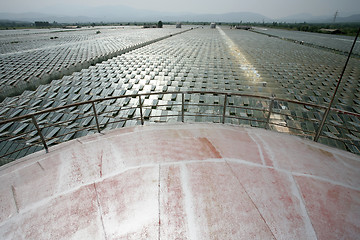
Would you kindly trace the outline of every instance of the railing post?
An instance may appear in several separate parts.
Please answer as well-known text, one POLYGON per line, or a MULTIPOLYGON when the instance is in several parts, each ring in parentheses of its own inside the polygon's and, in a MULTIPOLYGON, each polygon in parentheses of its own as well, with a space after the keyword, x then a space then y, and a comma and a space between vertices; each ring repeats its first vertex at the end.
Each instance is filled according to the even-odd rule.
POLYGON ((227 102, 227 98, 228 96, 229 95, 225 94, 224 103, 223 109, 222 124, 226 123, 225 122, 226 108, 227 102))
POLYGON ((314 141, 317 142, 320 136, 325 123, 330 110, 330 108, 327 108, 324 113, 323 117, 317 130, 314 138, 314 141))
POLYGON ((342 71, 340 75, 339 79, 333 94, 328 107, 324 113, 322 120, 316 133, 314 139, 315 142, 317 142, 321 134, 322 130, 327 118, 333 103, 337 92, 342 80, 344 73, 346 69, 351 56, 353 50, 360 32, 360 26, 357 33, 357 34, 354 40, 349 53, 346 61, 342 71))
POLYGON ((142 100, 140 94, 139 96, 139 103, 140 113, 141 121, 141 125, 144 125, 144 122, 142 108, 142 100))
POLYGON ((269 106, 269 110, 268 110, 269 112, 267 117, 265 129, 269 129, 269 125, 270 117, 271 116, 274 104, 274 97, 271 97, 271 101, 269 106))
POLYGON ((94 113, 96 124, 98 132, 99 133, 101 133, 99 125, 98 118, 94 102, 91 102, 94 113))
POLYGON ((50 152, 48 151, 48 147, 46 143, 45 139, 38 124, 37 123, 36 119, 35 118, 33 114, 31 117, 34 125, 35 125, 36 128, 42 142, 46 151, 46 153, 50 152))
POLYGON ((185 95, 182 91, 182 122, 184 122, 184 107, 185 99, 185 95))

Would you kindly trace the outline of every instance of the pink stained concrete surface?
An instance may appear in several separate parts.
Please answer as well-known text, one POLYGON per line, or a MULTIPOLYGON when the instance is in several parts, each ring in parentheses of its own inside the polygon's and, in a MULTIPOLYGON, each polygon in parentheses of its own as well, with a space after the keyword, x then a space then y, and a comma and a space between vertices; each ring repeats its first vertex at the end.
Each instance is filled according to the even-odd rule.
POLYGON ((96 184, 99 202, 101 208, 104 227, 106 235, 106 239, 156 239, 158 236, 159 223, 158 202, 158 191, 159 173, 158 167, 144 167, 137 169, 133 169, 113 177, 110 177, 96 184))
POLYGON ((193 239, 242 239, 246 238, 251 239, 262 239, 273 238, 272 233, 257 208, 247 194, 241 187, 236 177, 232 174, 231 170, 226 163, 199 163, 195 164, 190 164, 182 171, 188 171, 188 180, 194 211, 194 222, 196 227, 190 226, 193 230, 193 239))
POLYGON ((123 139, 112 139, 112 141, 116 141, 118 147, 126 166, 134 166, 159 162, 170 162, 186 160, 197 160, 215 158, 221 158, 219 153, 207 138, 199 137, 191 137, 181 138, 177 132, 169 131, 164 132, 152 131, 145 131, 130 135, 123 139))
POLYGON ((360 219, 360 191, 347 188, 319 180, 309 179, 310 178, 300 177, 295 177, 300 189, 314 227, 320 239, 359 239, 360 237, 359 233, 360 219))
POLYGON ((3 222, 15 215, 17 214, 17 207, 14 201, 14 188, 12 184, 11 180, 8 175, 6 176, 0 176, 0 183, 1 181, 0 188, 0 222, 3 222))
POLYGON ((217 124, 190 124, 158 125, 131 127, 85 137, 52 147, 49 153, 39 152, 4 166, 0 167, 0 239, 275 239, 356 239, 360 234, 360 160, 358 156, 295 137, 259 129, 217 124))
POLYGON ((229 165, 241 186, 247 193, 259 210, 271 230, 277 239, 281 239, 283 235, 286 236, 290 239, 299 239, 303 238, 310 239, 315 237, 315 233, 308 221, 304 207, 301 203, 301 197, 291 174, 271 169, 245 165, 234 162, 230 162, 229 165), (278 209, 275 211, 272 209, 278 209), (282 222, 282 224, 277 223, 282 222))
POLYGON ((0 226, 0 239, 87 239, 91 238, 96 239, 101 239, 103 233, 101 228, 99 215, 96 197, 96 193, 93 186, 89 185, 76 190, 70 193, 64 194, 55 198, 44 201, 41 205, 21 213, 21 216, 16 216, 0 226))
POLYGON ((160 220, 161 230, 160 234, 163 239, 190 239, 189 234, 185 204, 183 197, 184 195, 184 191, 182 187, 181 170, 180 166, 176 165, 171 165, 169 166, 162 166, 160 170, 160 220))
POLYGON ((360 185, 360 170, 360 161, 354 161, 354 159, 360 160, 358 156, 343 154, 343 151, 335 150, 310 141, 304 141, 299 138, 284 138, 283 134, 278 134, 270 132, 267 132, 261 135, 261 140, 270 156, 275 167, 281 169, 293 172, 311 175, 330 180, 353 187, 358 188, 360 185), (301 156, 301 161, 299 161, 299 156, 301 156))

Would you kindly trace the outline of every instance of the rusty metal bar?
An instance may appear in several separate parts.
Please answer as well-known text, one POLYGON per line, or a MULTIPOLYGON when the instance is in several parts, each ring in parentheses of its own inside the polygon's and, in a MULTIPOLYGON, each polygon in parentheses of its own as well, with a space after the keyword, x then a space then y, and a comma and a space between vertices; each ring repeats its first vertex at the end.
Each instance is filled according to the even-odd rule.
POLYGON ((6 157, 13 154, 17 153, 25 149, 27 149, 31 147, 31 146, 35 146, 37 144, 32 144, 34 145, 24 147, 16 150, 12 152, 8 153, 4 154, 6 155, 1 155, 0 158, 6 157))
POLYGON ((271 102, 270 103, 269 108, 268 112, 269 111, 266 121, 265 129, 269 129, 269 123, 271 114, 272 114, 274 102, 274 98, 271 98, 271 102))
POLYGON ((46 151, 46 153, 50 152, 48 151, 48 147, 46 143, 45 139, 38 124, 37 123, 37 122, 34 116, 30 117, 32 118, 33 123, 35 126, 42 142, 46 151))
MULTIPOLYGON (((246 94, 238 93, 226 93, 222 92, 204 91, 191 91, 181 92, 158 92, 142 94, 124 95, 105 98, 76 103, 50 109, 46 109, 38 112, 17 117, 10 119, 4 120, 0 122, 0 125, 5 124, 11 122, 22 120, 34 116, 50 112, 53 112, 61 110, 72 107, 77 106, 99 102, 108 100, 125 98, 132 97, 137 97, 146 95, 167 94, 183 93, 186 94, 198 93, 209 94, 228 94, 236 96, 257 98, 271 100, 271 97, 262 96, 246 94)), ((277 101, 282 101, 296 104, 309 106, 321 109, 326 109, 327 107, 315 104, 302 102, 300 101, 287 99, 275 98, 273 99, 277 101)), ((334 108, 331 108, 331 111, 334 111, 354 116, 360 117, 360 114, 334 108)), ((246 109, 245 107, 242 108, 246 109)))
MULTIPOLYGON (((38 112, 25 115, 16 117, 11 119, 4 120, 0 122, 0 125, 10 122, 22 120, 28 118, 32 118, 30 117, 50 112, 58 111, 72 107, 80 106, 81 105, 95 103, 109 100, 125 98, 132 98, 140 96, 148 95, 171 94, 178 94, 182 92, 177 91, 175 92, 158 92, 142 94, 136 94, 116 96, 99 99, 96 99, 88 101, 75 103, 62 106, 54 108, 45 109, 38 112)), ((271 100, 271 97, 255 95, 238 93, 229 93, 209 91, 187 91, 183 93, 191 94, 195 93, 208 94, 227 94, 235 96, 248 97, 271 100)), ((317 104, 307 103, 295 100, 277 98, 273 98, 278 101, 283 101, 296 104, 309 106, 322 109, 326 109, 326 107, 317 104)), ((359 117, 360 114, 352 114, 359 117)), ((337 110, 332 108, 331 110, 337 110)))
MULTIPOLYGON (((77 103, 66 105, 59 107, 50 109, 46 109, 38 112, 5 120, 0 122, 0 125, 5 123, 28 119, 36 118, 36 116, 49 112, 59 111, 70 107, 79 106, 85 104, 92 104, 94 110, 95 104, 104 101, 112 99, 116 99, 132 97, 138 97, 140 101, 139 101, 140 108, 141 114, 141 121, 144 125, 144 120, 143 111, 144 105, 141 100, 142 96, 147 96, 159 94, 182 94, 183 99, 185 100, 185 94, 191 94, 195 93, 206 94, 211 94, 224 95, 225 100, 223 108, 223 114, 219 114, 216 116, 223 120, 219 122, 225 123, 225 118, 233 118, 240 119, 249 120, 249 119, 238 117, 226 116, 226 110, 228 102, 228 96, 250 97, 259 99, 270 100, 282 101, 295 104, 313 107, 326 110, 328 107, 309 103, 301 102, 300 101, 284 99, 253 95, 238 93, 223 92, 203 91, 179 91, 175 92, 162 92, 139 94, 117 96, 106 98, 93 100, 77 103)), ((340 113, 347 114, 353 116, 360 117, 360 114, 334 108, 330 108, 330 111, 334 111, 340 113)), ((239 108, 257 110, 265 110, 263 109, 258 109, 247 107, 231 106, 234 108, 239 108)), ((295 117, 309 121, 314 122, 319 122, 322 120, 311 119, 307 119, 296 116, 295 117)), ((199 106, 219 106, 219 104, 193 104, 199 106)), ((45 141, 44 135, 41 140, 44 146, 49 142, 49 138, 45 141)), ((173 104, 178 106, 182 105, 182 111, 186 112, 185 111, 184 105, 183 101, 178 104, 173 104)), ((170 115, 173 116, 177 116, 183 118, 183 113, 179 113, 178 115, 170 115)), ((139 106, 133 106, 135 107, 121 109, 123 110, 135 108, 139 107, 139 106)), ((36 131, 41 135, 41 130, 40 128, 36 131)), ((99 123, 97 121, 98 132, 100 127, 99 123)), ((6 141, 8 138, 2 139, 1 142, 6 141)), ((272 105, 272 114, 275 110, 272 105)), ((54 124, 50 124, 45 127, 56 125, 54 124)), ((203 116, 198 114, 196 115, 190 115, 193 116, 203 116)), ((86 118, 85 116, 76 119, 86 118)), ((131 118, 125 118, 128 119, 135 119, 135 117, 131 118)), ((335 126, 337 127, 344 128, 343 126, 335 126)), ((288 115, 286 114, 278 113, 281 115, 288 115)), ((266 124, 265 118, 264 121, 258 121, 263 122, 266 124)), ((307 130, 297 129, 298 130, 306 131, 307 130)), ((13 138, 17 136, 12 136, 9 138, 13 138)), ((156 105, 159 106, 167 106, 165 105, 156 105)), ((272 123, 273 125, 277 125, 276 123, 272 123)), ((188 103, 187 105, 193 105, 188 103)), ((136 119, 140 119, 137 116, 136 119)), ((92 127, 95 128, 94 124, 92 127)), ((76 120, 72 119, 71 121, 76 120)), ((292 128, 287 126, 285 127, 292 128)), ((270 122, 270 118, 268 122, 270 122)))
POLYGON ((182 122, 184 122, 184 110, 185 98, 185 94, 184 93, 180 93, 182 94, 182 116, 181 114, 182 118, 182 122))
POLYGON ((99 124, 98 119, 98 118, 94 102, 91 102, 94 113, 94 115, 96 123, 96 128, 97 126, 98 133, 101 133, 99 124))
POLYGON ((322 130, 327 118, 334 100, 337 92, 342 80, 344 73, 346 69, 352 53, 353 49, 355 45, 360 32, 360 26, 351 48, 344 66, 339 78, 337 85, 335 89, 332 97, 328 107, 325 111, 321 122, 314 138, 314 141, 317 142, 321 134, 322 130))
POLYGON ((144 125, 144 122, 142 108, 142 102, 141 95, 139 95, 139 103, 140 113, 141 121, 141 125, 144 125))
POLYGON ((225 122, 226 109, 227 101, 228 94, 225 94, 224 103, 223 109, 222 124, 226 123, 225 122))

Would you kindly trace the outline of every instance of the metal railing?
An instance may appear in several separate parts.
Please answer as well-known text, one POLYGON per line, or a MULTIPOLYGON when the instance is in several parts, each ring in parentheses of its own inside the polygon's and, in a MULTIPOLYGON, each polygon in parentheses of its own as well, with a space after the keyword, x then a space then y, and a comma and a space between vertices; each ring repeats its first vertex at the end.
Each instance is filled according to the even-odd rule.
POLYGON ((0 153, 1 165, 18 158, 42 149, 49 151, 49 145, 63 142, 95 132, 100 133, 105 130, 122 127, 128 122, 144 125, 145 121, 160 122, 165 122, 171 119, 183 122, 212 122, 250 125, 301 136, 314 140, 315 136, 319 135, 319 141, 328 144, 359 154, 360 144, 358 137, 360 137, 360 114, 333 108, 329 109, 333 119, 321 119, 328 107, 310 103, 272 97, 237 93, 206 91, 187 91, 185 92, 159 92, 117 96, 80 102, 40 111, 6 120, 0 122, 0 153), (146 100, 150 101, 155 100, 155 104, 146 104, 146 100), (114 106, 112 110, 106 110, 105 106, 114 106), (162 113, 156 115, 154 109, 162 113), (50 114, 56 115, 52 121, 50 114), (157 100, 163 100, 163 104, 157 100), (326 127, 329 131, 322 129, 326 127))

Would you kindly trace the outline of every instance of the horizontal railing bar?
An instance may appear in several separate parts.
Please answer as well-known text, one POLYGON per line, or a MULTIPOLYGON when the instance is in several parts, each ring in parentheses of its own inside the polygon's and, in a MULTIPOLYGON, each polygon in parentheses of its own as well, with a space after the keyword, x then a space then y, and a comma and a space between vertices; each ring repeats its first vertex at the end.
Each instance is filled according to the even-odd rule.
POLYGON ((336 138, 329 136, 321 135, 320 138, 325 138, 325 139, 327 138, 332 139, 336 141, 339 141, 345 144, 345 143, 348 144, 352 145, 357 146, 357 144, 352 142, 358 142, 360 141, 353 140, 346 138, 336 138))
POLYGON ((42 128, 46 128, 54 126, 60 125, 64 126, 62 124, 69 122, 73 122, 77 120, 83 119, 85 118, 95 116, 93 115, 81 115, 81 116, 76 118, 67 120, 65 121, 54 123, 50 123, 42 125, 43 124, 38 124, 42 126, 42 128))
MULTIPOLYGON (((177 106, 181 106, 181 104, 157 104, 156 107, 170 107, 177 106)), ((147 106, 143 106, 143 108, 149 108, 154 106, 151 105, 145 105, 147 106)))
POLYGON ((28 145, 18 150, 16 150, 14 151, 1 156, 0 157, 1 158, 11 155, 17 152, 21 151, 25 149, 27 149, 31 147, 36 145, 40 147, 41 144, 37 144, 35 143, 31 145, 28 145))
POLYGON ((165 115, 156 115, 152 116, 150 115, 146 118, 150 118, 148 119, 153 118, 162 117, 173 116, 177 116, 181 117, 181 114, 167 114, 165 115))
MULTIPOLYGON (((275 96, 274 100, 277 101, 285 102, 294 103, 300 105, 304 105, 316 108, 325 109, 326 109, 326 107, 321 105, 314 104, 314 103, 303 102, 296 100, 292 100, 288 99, 276 98, 275 96)), ((359 115, 360 117, 360 114, 359 115)))
MULTIPOLYGON (((54 108, 50 108, 33 113, 22 116, 19 116, 11 119, 5 120, 0 122, 0 125, 5 124, 9 122, 16 121, 28 118, 38 115, 50 112, 62 110, 68 108, 94 103, 110 100, 116 99, 127 98, 134 98, 139 96, 162 95, 167 94, 165 95, 172 94, 182 94, 180 93, 189 94, 195 94, 193 93, 202 94, 225 95, 257 98, 271 100, 272 97, 257 95, 237 93, 227 92, 202 91, 183 91, 185 92, 177 91, 171 92, 160 92, 146 93, 126 95, 108 97, 104 98, 91 100, 83 102, 79 102, 66 105, 54 108)), ((275 101, 281 101, 293 103, 301 105, 305 105, 322 109, 326 109, 326 106, 317 105, 312 103, 308 103, 302 102, 295 100, 284 99, 278 98, 274 98, 275 101)), ((332 108, 331 110, 340 112, 360 117, 360 114, 353 113, 342 110, 332 108)))
MULTIPOLYGON (((116 116, 117 117, 113 117, 112 119, 117 120, 118 119, 120 121, 124 121, 133 119, 134 118, 130 118, 126 117, 128 118, 124 117, 116 116)), ((109 121, 108 124, 112 123, 114 122, 109 121)))
MULTIPOLYGON (((225 106, 220 99, 218 104, 197 103, 193 102, 190 99, 183 102, 178 101, 162 100, 168 102, 167 104, 145 105, 141 105, 145 102, 144 98, 140 104, 141 109, 153 109, 170 112, 175 110, 155 109, 159 107, 169 107, 186 106, 186 110, 176 110, 179 114, 154 115, 144 116, 142 117, 137 113, 130 117, 109 116, 105 114, 118 113, 132 109, 138 109, 139 105, 127 106, 116 105, 117 109, 97 113, 99 116, 114 119, 112 122, 107 122, 97 125, 101 128, 106 128, 106 125, 131 120, 138 120, 168 117, 198 117, 219 118, 219 120, 229 118, 263 123, 267 123, 264 115, 264 120, 253 118, 240 117, 236 115, 226 115, 222 108, 239 109, 256 111, 260 111, 264 113, 269 112, 267 107, 261 108, 257 107, 241 106, 228 103, 225 106), (194 114, 188 109, 192 107, 215 107, 219 108, 219 113, 203 113, 194 114)), ((203 91, 173 91, 171 92, 156 92, 115 96, 74 103, 58 107, 45 109, 40 111, 17 117, 1 121, 0 125, 11 122, 22 121, 27 121, 31 122, 31 118, 51 112, 62 111, 69 108, 90 104, 94 106, 93 104, 116 99, 131 98, 137 98, 141 99, 142 96, 180 94, 183 96, 186 94, 192 95, 192 94, 224 96, 224 99, 239 97, 261 99, 268 101, 284 102, 313 107, 315 112, 321 109, 326 109, 327 107, 315 104, 292 100, 259 95, 248 94, 227 92, 203 91)), ((41 129, 57 126, 62 126, 66 127, 66 123, 80 120, 89 117, 94 117, 95 115, 88 112, 81 112, 79 111, 76 118, 71 119, 59 122, 48 122, 41 120, 38 124, 41 129)), ((13 139, 23 141, 35 138, 25 136, 37 130, 33 129, 10 137, 6 132, 2 135, 6 138, 0 137, 0 142, 8 141, 13 139)), ((315 118, 307 118, 300 116, 285 113, 281 113, 281 109, 275 108, 272 113, 277 115, 291 117, 300 122, 310 122, 315 123, 321 121, 315 118)), ((80 125, 76 125, 76 130, 49 138, 44 140, 48 141, 55 139, 60 139, 54 143, 62 142, 60 138, 67 135, 90 129, 96 130, 96 125, 84 127, 80 125)), ((271 118, 269 124, 312 134, 307 136, 313 136, 314 132, 273 122, 271 118)), ((359 134, 360 131, 356 129, 349 129, 350 126, 339 125, 327 121, 326 125, 354 132, 359 134)), ((360 114, 340 109, 332 108, 329 110, 339 113, 357 117, 360 117, 360 114)), ((358 146, 352 142, 359 142, 356 140, 329 136, 327 135, 322 135, 321 138, 327 138, 339 141, 349 141, 353 145, 358 146)), ((32 145, 16 150, 1 157, 7 156, 31 147, 36 145, 41 146, 41 139, 35 139, 32 145)), ((292 134, 304 136, 300 133, 292 133, 292 134)), ((286 122, 286 119, 279 119, 281 120, 286 122)), ((226 114, 230 111, 227 109, 226 114)))
POLYGON ((197 116, 208 116, 210 117, 214 116, 218 117, 222 117, 222 115, 210 115, 205 113, 201 114, 203 113, 196 114, 193 112, 185 111, 184 117, 197 116))
POLYGON ((352 112, 344 110, 334 108, 330 108, 330 111, 334 111, 336 112, 345 114, 354 116, 359 117, 360 117, 360 114, 359 114, 352 112))
POLYGON ((276 112, 278 111, 273 111, 273 114, 277 114, 283 116, 293 117, 299 119, 300 119, 311 122, 320 122, 320 120, 313 118, 315 119, 311 119, 298 116, 289 114, 282 113, 276 112))
POLYGON ((126 120, 130 120, 128 119, 121 119, 119 120, 110 122, 110 121, 106 124, 112 124, 121 122, 125 122, 126 120))
POLYGON ((17 153, 25 149, 29 148, 29 146, 26 146, 22 148, 14 151, 1 156, 0 157, 6 157, 13 154, 17 153))
POLYGON ((315 134, 316 132, 305 130, 297 128, 296 128, 289 126, 278 123, 276 123, 270 122, 269 124, 278 126, 287 128, 297 130, 304 132, 315 134))
MULTIPOLYGON (((65 133, 61 135, 58 135, 44 140, 50 141, 48 140, 52 140, 56 138, 61 138, 59 137, 65 136, 70 134, 79 132, 85 130, 91 129, 96 130, 96 125, 92 125, 90 126, 89 126, 79 129, 76 130, 71 132, 65 133)), ((60 144, 63 141, 59 141, 60 144)))
POLYGON ((27 135, 26 133, 22 133, 22 134, 15 135, 7 138, 8 139, 1 139, 1 141, 14 141, 18 139, 26 139, 23 137, 27 135))
POLYGON ((360 131, 355 129, 350 129, 347 127, 341 126, 343 125, 338 125, 326 122, 324 125, 326 125, 324 126, 329 125, 334 127, 338 127, 342 129, 344 129, 348 131, 353 131, 359 133, 360 133, 360 131))
POLYGON ((68 135, 70 134, 79 132, 85 130, 90 129, 94 129, 97 127, 94 125, 90 125, 92 126, 88 126, 83 128, 68 132, 69 133, 65 133, 61 135, 55 136, 51 138, 50 138, 46 140, 51 140, 55 138, 57 138, 68 135))
POLYGON ((4 138, 0 137, 0 142, 3 141, 7 141, 13 138, 15 138, 19 137, 23 135, 26 135, 32 132, 36 131, 36 129, 34 129, 27 132, 21 133, 20 133, 16 135, 12 136, 6 136, 6 138, 2 139, 4 138))

